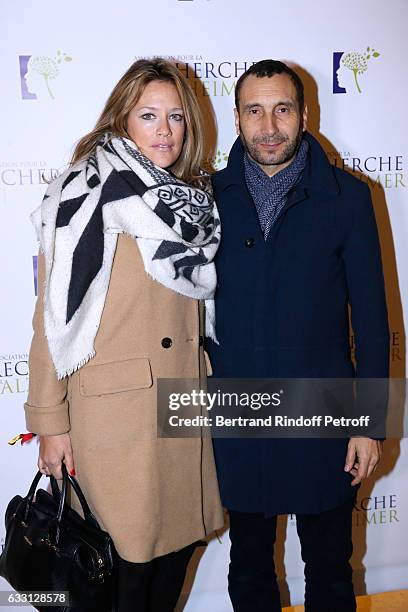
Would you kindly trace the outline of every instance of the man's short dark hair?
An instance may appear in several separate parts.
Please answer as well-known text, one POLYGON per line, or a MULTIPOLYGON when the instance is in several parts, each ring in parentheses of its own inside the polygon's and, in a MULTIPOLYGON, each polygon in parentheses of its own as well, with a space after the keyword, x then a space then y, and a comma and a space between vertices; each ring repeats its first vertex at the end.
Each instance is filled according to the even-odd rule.
POLYGON ((235 106, 239 111, 239 95, 244 81, 248 76, 252 74, 260 78, 267 77, 271 77, 277 74, 287 74, 291 79, 295 87, 300 111, 302 113, 304 106, 304 89, 303 84, 299 76, 288 66, 284 63, 276 60, 269 59, 265 59, 254 64, 245 72, 241 75, 236 84, 235 91, 235 106))

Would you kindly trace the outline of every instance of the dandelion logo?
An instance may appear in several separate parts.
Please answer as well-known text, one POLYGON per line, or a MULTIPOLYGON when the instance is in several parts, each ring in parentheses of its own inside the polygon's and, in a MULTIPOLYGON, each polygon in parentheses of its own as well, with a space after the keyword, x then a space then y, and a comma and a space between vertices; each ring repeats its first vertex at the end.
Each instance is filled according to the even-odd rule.
POLYGON ((365 52, 337 52, 333 53, 333 93, 346 93, 350 91, 351 87, 355 87, 358 93, 362 94, 362 90, 360 86, 359 75, 363 75, 368 69, 369 61, 373 58, 377 58, 381 55, 374 48, 368 47, 365 52), (348 78, 352 75, 352 79, 348 78))
POLYGON ((24 100, 38 98, 38 94, 44 87, 50 98, 55 99, 50 82, 60 74, 60 66, 62 62, 68 62, 72 61, 72 57, 59 50, 54 58, 46 56, 19 56, 21 89, 21 93, 24 100))

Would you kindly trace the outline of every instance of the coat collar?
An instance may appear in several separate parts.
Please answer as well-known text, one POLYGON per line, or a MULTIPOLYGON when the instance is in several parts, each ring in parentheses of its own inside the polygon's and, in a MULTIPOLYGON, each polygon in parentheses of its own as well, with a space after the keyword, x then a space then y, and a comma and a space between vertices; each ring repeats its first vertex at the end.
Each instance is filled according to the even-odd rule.
MULTIPOLYGON (((304 189, 308 193, 325 193, 328 195, 338 195, 340 188, 334 172, 323 149, 316 139, 310 133, 305 132, 303 137, 309 144, 309 150, 307 162, 300 181, 297 186, 297 189, 304 189)), ((224 189, 232 185, 238 185, 247 191, 244 168, 244 148, 239 136, 233 146, 230 153, 228 163, 226 168, 216 173, 215 180, 219 189, 224 189)))

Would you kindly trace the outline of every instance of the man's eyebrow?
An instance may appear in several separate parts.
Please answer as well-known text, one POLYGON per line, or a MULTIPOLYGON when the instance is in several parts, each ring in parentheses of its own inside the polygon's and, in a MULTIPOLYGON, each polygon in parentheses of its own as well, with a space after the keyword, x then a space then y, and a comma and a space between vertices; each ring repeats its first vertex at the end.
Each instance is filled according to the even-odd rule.
MULTIPOLYGON (((274 105, 275 107, 281 105, 286 106, 291 108, 295 108, 296 104, 291 100, 280 100, 274 105)), ((259 107, 263 107, 264 105, 259 102, 251 102, 244 105, 244 110, 246 111, 259 107)))
POLYGON ((275 105, 278 106, 282 105, 287 106, 293 108, 296 106, 294 102, 290 100, 283 100, 279 102, 275 105))

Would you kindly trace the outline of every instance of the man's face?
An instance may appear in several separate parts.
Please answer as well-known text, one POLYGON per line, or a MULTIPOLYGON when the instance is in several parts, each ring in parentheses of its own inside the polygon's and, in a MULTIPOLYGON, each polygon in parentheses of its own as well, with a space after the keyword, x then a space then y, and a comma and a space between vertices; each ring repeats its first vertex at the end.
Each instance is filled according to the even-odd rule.
POLYGON ((307 107, 301 112, 299 108, 295 87, 289 75, 283 73, 268 77, 259 77, 251 74, 244 81, 240 92, 239 109, 234 109, 236 130, 241 139, 246 150, 251 158, 270 176, 289 165, 295 156, 307 122, 307 107))

